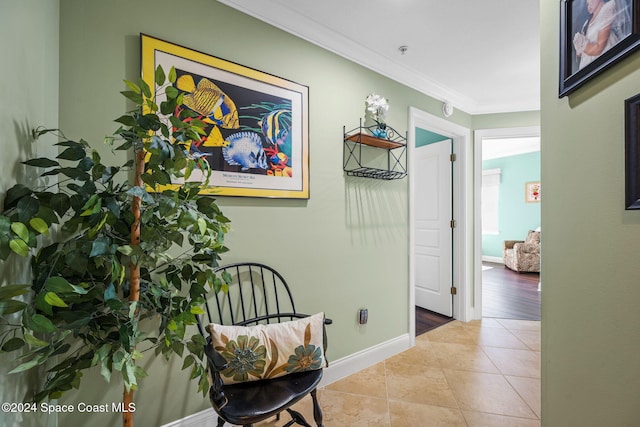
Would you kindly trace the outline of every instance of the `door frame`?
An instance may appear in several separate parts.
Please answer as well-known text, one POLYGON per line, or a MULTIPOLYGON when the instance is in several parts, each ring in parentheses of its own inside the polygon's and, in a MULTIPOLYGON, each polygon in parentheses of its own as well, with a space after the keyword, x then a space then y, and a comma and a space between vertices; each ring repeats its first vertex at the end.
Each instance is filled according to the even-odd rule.
POLYGON ((481 320, 482 314, 482 232, 481 209, 482 171, 482 141, 487 138, 507 138, 530 137, 540 137, 540 126, 528 126, 526 127, 503 128, 487 129, 479 129, 474 131, 474 172, 473 177, 474 185, 473 198, 474 220, 473 224, 474 230, 474 247, 473 258, 474 264, 473 268, 475 288, 476 290, 474 297, 474 306, 478 308, 477 318, 481 320))
POLYGON ((415 141, 415 127, 422 128, 452 139, 456 160, 453 164, 453 214, 456 224, 453 235, 453 280, 457 290, 453 304, 453 317, 462 321, 472 320, 481 316, 481 310, 474 310, 474 292, 472 280, 473 254, 472 234, 473 218, 471 214, 473 205, 473 196, 467 189, 473 189, 470 157, 472 152, 471 147, 471 130, 467 128, 431 114, 414 107, 409 107, 408 122, 408 154, 409 198, 409 299, 409 333, 411 345, 415 345, 415 257, 414 253, 415 237, 414 215, 415 179, 412 171, 414 167, 415 141))

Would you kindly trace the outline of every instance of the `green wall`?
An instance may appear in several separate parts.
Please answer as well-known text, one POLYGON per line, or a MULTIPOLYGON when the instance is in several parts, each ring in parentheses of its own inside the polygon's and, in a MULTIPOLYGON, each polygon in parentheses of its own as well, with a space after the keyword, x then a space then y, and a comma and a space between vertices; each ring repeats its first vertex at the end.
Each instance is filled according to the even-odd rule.
POLYGON ((640 295, 640 212, 624 210, 625 147, 624 122, 624 100, 640 92, 640 54, 636 53, 608 70, 568 97, 558 99, 559 39, 560 6, 558 1, 541 1, 541 157, 544 198, 542 209, 544 240, 542 248, 542 426, 640 426, 638 399, 640 395, 640 317, 637 312, 640 295))
POLYGON ((503 240, 525 240, 528 230, 534 230, 540 226, 540 203, 526 203, 525 198, 525 182, 540 181, 540 152, 524 154, 493 159, 484 161, 482 165, 482 170, 499 168, 501 172, 501 182, 499 190, 499 235, 482 235, 482 255, 494 257, 503 257, 503 240))
MULTIPOLYGON (((0 118, 0 150, 0 195, 17 182, 33 183, 35 176, 19 162, 33 157, 49 155, 56 152, 44 146, 40 140, 37 145, 30 139, 30 130, 39 125, 56 128, 58 124, 58 1, 24 0, 20 1, 0 0, 0 56, 2 63, 0 70, 0 118)), ((32 391, 38 376, 44 375, 44 369, 24 375, 7 375, 14 365, 14 355, 0 354, 0 402, 20 402, 32 391)), ((0 415, 0 425, 4 427, 22 426, 27 427, 52 427, 57 425, 57 418, 45 415, 13 413, 2 411, 0 415)), ((25 283, 28 279, 28 265, 17 256, 8 261, 0 263, 0 285, 12 283, 25 283)))
MULTIPOLYGON (((440 103, 342 58, 211 0, 187 0, 178 4, 168 0, 89 2, 82 0, 62 0, 61 5, 60 38, 60 124, 67 134, 99 142, 117 127, 110 120, 119 116, 127 106, 119 91, 123 89, 122 79, 139 76, 139 33, 144 33, 270 73, 309 86, 310 150, 310 201, 219 197, 219 204, 233 223, 227 246, 232 250, 223 259, 227 262, 254 260, 272 265, 288 278, 301 310, 308 312, 324 311, 335 321, 328 331, 329 341, 328 359, 333 361, 405 334, 408 330, 407 179, 389 182, 344 177, 342 170, 342 126, 355 127, 364 113, 364 100, 371 91, 389 98, 390 111, 386 121, 401 133, 406 132, 407 112, 410 105, 439 114, 440 103), (363 327, 357 324, 357 312, 360 307, 369 308, 369 323, 363 327)), ((156 426, 210 407, 208 400, 197 394, 195 386, 180 369, 182 362, 178 360, 168 364, 150 356, 144 364, 150 375, 142 383, 136 398, 138 412, 136 426, 156 426)), ((82 393, 70 393, 65 402, 90 401, 100 403, 120 400, 122 392, 117 381, 107 389, 98 374, 86 376, 82 393)), ((118 419, 114 414, 92 416, 91 422, 95 427, 115 425, 118 419)), ((60 416, 61 425, 84 424, 88 415, 60 416)), ((468 127, 471 116, 458 112, 454 118, 468 127)))
MULTIPOLYGON (((304 41, 210 0, 187 0, 178 4, 168 0, 89 2, 85 0, 62 0, 58 1, 2 1, 2 24, 0 34, 4 40, 21 40, 25 43, 3 44, 8 60, 1 72, 9 73, 2 86, 3 99, 34 99, 24 110, 11 104, 1 141, 2 150, 16 154, 13 158, 3 157, 3 187, 24 176, 14 160, 30 157, 25 136, 30 128, 42 124, 54 126, 57 122, 70 138, 85 138, 98 146, 105 160, 110 151, 100 142, 118 126, 112 121, 129 107, 119 92, 125 88, 121 80, 139 77, 139 36, 141 32, 301 83, 310 87, 310 154, 311 198, 307 201, 219 197, 221 207, 234 224, 227 243, 231 251, 223 260, 229 262, 248 260, 265 262, 279 269, 291 284, 301 309, 310 313, 322 310, 335 321, 329 329, 329 361, 335 361, 408 333, 408 218, 407 179, 389 182, 345 177, 342 171, 342 126, 355 127, 364 113, 364 98, 373 91, 389 98, 390 108, 387 122, 401 132, 406 131, 408 107, 413 106, 440 117, 442 103, 304 41), (369 324, 364 326, 357 325, 357 310, 363 306, 369 308, 369 324)), ((142 365, 149 373, 136 394, 136 427, 157 426, 210 407, 207 399, 196 393, 195 383, 189 382, 179 359, 169 363, 148 354, 142 365)), ((60 401, 64 403, 108 403, 121 401, 122 385, 115 377, 108 386, 96 371, 85 374, 80 391, 72 391, 60 401)), ((538 113, 484 115, 476 118, 456 109, 450 120, 469 129, 537 125, 538 113)), ((119 414, 77 414, 59 416, 59 425, 119 426, 119 414)), ((23 376, 16 386, 3 381, 0 385, 4 398, 26 384, 23 376)), ((33 418, 21 424, 44 425, 33 418)), ((48 417, 48 423, 56 423, 55 417, 48 417)))

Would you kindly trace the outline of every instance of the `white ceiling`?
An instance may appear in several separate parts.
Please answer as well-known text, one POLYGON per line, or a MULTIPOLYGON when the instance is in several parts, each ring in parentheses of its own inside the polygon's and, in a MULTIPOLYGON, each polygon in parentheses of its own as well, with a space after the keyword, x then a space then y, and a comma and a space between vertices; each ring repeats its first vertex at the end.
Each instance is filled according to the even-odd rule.
POLYGON ((539 0, 218 0, 218 1, 300 37, 442 101, 448 101, 456 108, 471 114, 538 110, 540 85, 539 12, 539 0), (400 46, 408 46, 404 55, 399 51, 400 46))

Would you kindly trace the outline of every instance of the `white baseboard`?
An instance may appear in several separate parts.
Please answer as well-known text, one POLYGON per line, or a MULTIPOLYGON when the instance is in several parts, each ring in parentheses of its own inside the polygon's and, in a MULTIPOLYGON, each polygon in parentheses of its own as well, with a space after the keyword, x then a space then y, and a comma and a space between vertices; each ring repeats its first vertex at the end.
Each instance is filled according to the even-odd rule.
MULTIPOLYGON (((183 418, 161 426, 162 427, 204 427, 217 425, 217 415, 212 408, 187 416, 183 418)), ((224 426, 229 426, 226 422, 224 426)))
POLYGON ((495 263, 504 264, 504 260, 502 257, 498 257, 482 255, 482 261, 492 262, 495 263))
MULTIPOLYGON (((378 363, 411 347, 411 342, 409 334, 405 334, 400 336, 366 349, 347 356, 330 363, 329 367, 324 369, 323 376, 319 387, 323 387, 378 363)), ((162 427, 205 427, 213 425, 217 422, 217 416, 213 409, 208 409, 161 426, 162 427)))
POLYGON ((410 348, 411 344, 409 334, 405 334, 374 346, 352 354, 337 360, 334 362, 330 361, 329 367, 324 370, 323 377, 319 386, 323 387, 378 363, 392 356, 410 348))

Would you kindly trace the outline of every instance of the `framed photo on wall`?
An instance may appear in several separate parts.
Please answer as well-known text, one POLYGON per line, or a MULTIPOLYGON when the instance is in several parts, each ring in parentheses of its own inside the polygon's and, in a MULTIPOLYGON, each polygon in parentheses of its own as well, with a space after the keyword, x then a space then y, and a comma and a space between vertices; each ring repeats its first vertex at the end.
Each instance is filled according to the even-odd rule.
POLYGON ((625 100, 625 210, 635 210, 640 209, 640 94, 625 100))
POLYGON ((559 97, 566 96, 606 69, 638 49, 640 45, 640 0, 561 0, 560 43, 560 64, 559 97))
MULTIPOLYGON (((205 158, 212 172, 207 192, 215 195, 309 199, 308 91, 308 87, 279 77, 143 34, 141 34, 142 78, 156 94, 156 102, 159 106, 168 87, 157 87, 154 77, 156 67, 161 66, 167 75, 173 66, 177 76, 170 90, 176 90, 183 94, 183 104, 178 108, 191 110, 202 121, 208 124, 200 141, 194 141, 189 148, 190 155, 205 158)), ((194 170, 189 179, 203 179, 204 174, 194 170)), ((171 185, 181 185, 179 181, 171 185)))
POLYGON ((535 182, 527 182, 525 185, 525 201, 528 203, 535 203, 541 201, 541 186, 539 181, 535 182))

